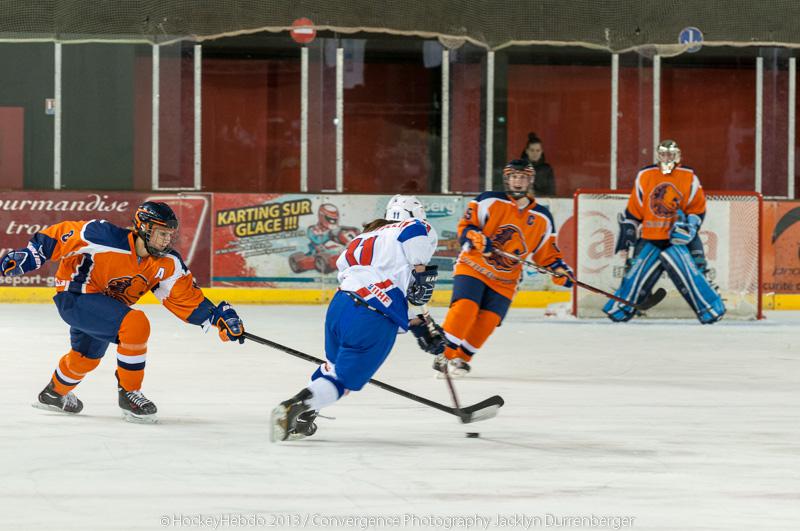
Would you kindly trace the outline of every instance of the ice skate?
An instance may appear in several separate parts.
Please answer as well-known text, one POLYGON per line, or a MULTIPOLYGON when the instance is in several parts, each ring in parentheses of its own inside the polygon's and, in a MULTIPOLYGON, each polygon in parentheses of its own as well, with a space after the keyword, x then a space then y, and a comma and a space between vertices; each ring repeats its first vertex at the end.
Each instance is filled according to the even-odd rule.
POLYGON ((38 402, 31 405, 39 409, 55 411, 65 413, 76 414, 83 410, 83 403, 76 397, 74 393, 69 392, 65 395, 61 395, 55 392, 52 380, 38 395, 38 402))
POLYGON ((455 358, 450 361, 448 368, 449 374, 453 377, 457 378, 462 377, 468 374, 471 370, 469 363, 465 360, 461 358, 455 358))
POLYGON ((316 432, 317 427, 315 423, 317 412, 311 409, 305 402, 312 395, 308 389, 304 389, 293 397, 283 402, 271 412, 271 427, 270 438, 271 442, 298 440, 311 436, 316 432))
POLYGON ((439 355, 434 360, 433 365, 433 369, 437 371, 436 376, 439 379, 443 379, 445 376, 444 372, 446 367, 449 375, 454 378, 459 378, 464 376, 470 372, 471 368, 468 362, 461 358, 456 358, 449 360, 443 355, 439 355))
POLYGON ((119 406, 122 412, 123 419, 129 422, 136 423, 156 423, 158 419, 156 415, 157 411, 156 405, 146 397, 143 394, 140 390, 127 391, 120 386, 119 382, 119 378, 116 374, 118 384, 119 406))
POLYGON ((447 358, 442 354, 438 354, 440 355, 435 356, 432 367, 437 373, 437 377, 443 377, 443 374, 448 362, 447 358))

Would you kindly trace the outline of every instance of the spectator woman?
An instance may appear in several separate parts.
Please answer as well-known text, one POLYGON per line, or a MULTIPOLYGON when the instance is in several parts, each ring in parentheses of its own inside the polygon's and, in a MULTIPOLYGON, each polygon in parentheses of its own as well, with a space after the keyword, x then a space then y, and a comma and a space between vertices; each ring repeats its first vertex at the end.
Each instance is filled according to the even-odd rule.
POLYGON ((529 161, 533 166, 535 171, 534 194, 537 197, 551 197, 556 195, 555 177, 552 166, 546 162, 542 141, 535 133, 531 132, 528 136, 527 144, 521 155, 521 158, 529 161))

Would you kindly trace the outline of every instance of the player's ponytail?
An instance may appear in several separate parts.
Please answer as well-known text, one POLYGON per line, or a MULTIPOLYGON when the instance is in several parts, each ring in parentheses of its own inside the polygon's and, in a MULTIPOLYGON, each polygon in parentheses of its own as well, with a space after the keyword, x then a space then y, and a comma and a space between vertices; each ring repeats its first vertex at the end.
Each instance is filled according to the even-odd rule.
POLYGON ((381 218, 377 218, 367 223, 363 224, 363 228, 362 232, 370 232, 375 230, 383 226, 391 224, 396 223, 396 221, 388 220, 381 218))

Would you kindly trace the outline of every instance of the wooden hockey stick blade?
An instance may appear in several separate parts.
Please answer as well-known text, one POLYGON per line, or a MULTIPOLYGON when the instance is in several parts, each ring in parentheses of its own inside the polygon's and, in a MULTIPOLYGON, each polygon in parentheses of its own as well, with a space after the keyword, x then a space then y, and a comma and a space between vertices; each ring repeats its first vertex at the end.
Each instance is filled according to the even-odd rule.
POLYGON ((470 423, 489 419, 496 416, 500 407, 504 406, 504 401, 501 396, 495 395, 483 401, 468 407, 461 409, 461 417, 462 423, 470 423))
POLYGON ((635 306, 637 310, 645 311, 655 306, 661 302, 665 298, 667 293, 664 288, 659 288, 646 299, 642 302, 635 306))

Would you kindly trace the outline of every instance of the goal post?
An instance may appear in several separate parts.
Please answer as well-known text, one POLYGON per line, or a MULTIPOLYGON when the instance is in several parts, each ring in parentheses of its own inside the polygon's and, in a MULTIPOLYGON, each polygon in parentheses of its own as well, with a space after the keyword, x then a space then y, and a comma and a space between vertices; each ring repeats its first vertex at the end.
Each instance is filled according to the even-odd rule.
MULTIPOLYGON (((706 191, 707 206, 705 219, 699 231, 708 263, 708 278, 717 286, 726 306, 726 319, 762 319, 762 195, 756 192, 724 191, 706 191)), ((599 189, 579 189, 574 195, 574 214, 575 268, 577 279, 613 293, 618 288, 624 275, 626 254, 613 252, 618 234, 617 213, 624 213, 630 191, 599 189)), ((696 318, 694 313, 664 273, 654 289, 664 287, 668 293, 664 300, 645 314, 650 318, 696 318)), ((602 308, 607 298, 575 287, 573 294, 573 312, 578 318, 605 317, 602 308)))

